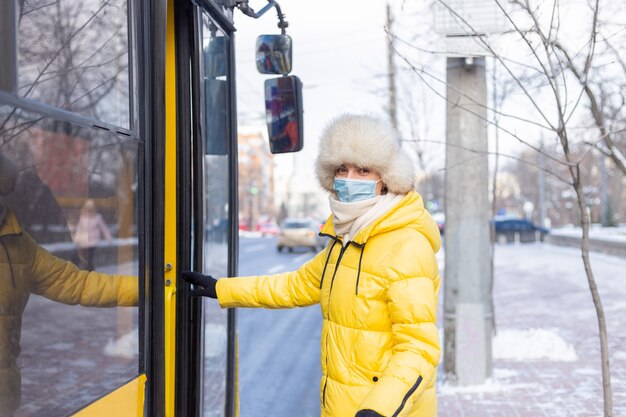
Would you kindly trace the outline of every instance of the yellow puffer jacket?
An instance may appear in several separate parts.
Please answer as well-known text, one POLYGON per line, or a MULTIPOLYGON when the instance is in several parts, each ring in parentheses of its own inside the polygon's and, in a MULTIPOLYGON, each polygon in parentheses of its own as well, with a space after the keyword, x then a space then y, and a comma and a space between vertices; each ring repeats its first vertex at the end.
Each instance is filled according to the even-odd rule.
POLYGON ((435 254, 441 244, 440 234, 436 224, 424 208, 421 197, 415 192, 410 192, 389 212, 359 232, 353 240, 345 244, 335 235, 331 216, 321 232, 332 237, 325 250, 294 272, 265 276, 219 279, 217 286, 218 301, 222 307, 249 307, 286 308, 320 303, 324 320, 321 341, 321 361, 323 374, 320 396, 322 417, 353 417, 360 409, 371 409, 386 417, 435 417, 437 413, 435 389, 436 369, 440 355, 438 332, 435 324, 440 279, 435 254))
POLYGON ((68 304, 77 304, 102 307, 113 306, 135 306, 138 301, 138 282, 136 277, 104 274, 80 270, 73 264, 52 255, 36 243, 27 233, 22 230, 14 213, 7 210, 3 223, 0 218, 0 417, 11 416, 20 403, 21 381, 17 361, 20 351, 20 342, 22 315, 31 293, 41 295, 52 300, 68 304))

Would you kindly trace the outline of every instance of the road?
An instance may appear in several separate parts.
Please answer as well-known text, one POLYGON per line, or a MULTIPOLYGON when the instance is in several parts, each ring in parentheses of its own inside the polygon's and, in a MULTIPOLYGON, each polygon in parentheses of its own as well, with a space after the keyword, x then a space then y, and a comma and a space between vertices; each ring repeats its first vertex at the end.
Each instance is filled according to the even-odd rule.
MULTIPOLYGON (((247 309, 238 309, 240 401, 240 417, 259 417, 263 416, 282 417, 318 417, 320 412, 319 403, 319 381, 321 377, 321 370, 319 362, 319 343, 322 321, 319 306, 285 310, 247 309)), ((293 270, 315 255, 309 250, 278 254, 276 250, 276 241, 272 238, 240 238, 239 275, 269 274, 293 270)))

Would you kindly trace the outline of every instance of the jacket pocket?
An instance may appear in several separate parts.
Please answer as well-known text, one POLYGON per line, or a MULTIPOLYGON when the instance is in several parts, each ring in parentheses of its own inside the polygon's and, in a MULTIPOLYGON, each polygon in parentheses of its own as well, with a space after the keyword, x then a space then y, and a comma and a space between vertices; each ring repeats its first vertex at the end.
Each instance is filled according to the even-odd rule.
POLYGON ((322 408, 325 408, 326 404, 326 391, 328 379, 328 376, 325 375, 323 380, 323 384, 321 388, 321 396, 320 401, 322 408))

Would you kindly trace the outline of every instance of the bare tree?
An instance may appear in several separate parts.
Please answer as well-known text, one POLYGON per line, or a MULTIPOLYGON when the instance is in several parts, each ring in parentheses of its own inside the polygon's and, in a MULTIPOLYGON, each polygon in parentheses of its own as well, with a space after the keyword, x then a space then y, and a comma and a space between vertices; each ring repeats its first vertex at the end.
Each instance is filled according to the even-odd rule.
MULTIPOLYGON (((17 91, 20 97, 38 101, 62 109, 92 117, 122 127, 130 127, 129 76, 129 48, 125 4, 123 0, 108 0, 77 3, 65 0, 19 0, 18 16, 20 40, 19 47, 19 65, 20 76, 17 91)), ((25 133, 31 127, 43 121, 51 125, 45 127, 53 131, 62 131, 67 134, 78 134, 80 129, 58 121, 46 121, 45 117, 24 117, 20 109, 16 107, 0 118, 1 145, 6 145, 13 139, 25 133)))
MULTIPOLYGON (((611 35, 604 32, 605 27, 599 18, 602 12, 599 0, 588 0, 582 24, 579 17, 576 22, 576 33, 582 37, 575 46, 565 30, 565 5, 557 0, 535 3, 528 0, 512 0, 507 5, 501 0, 494 0, 510 28, 501 38, 507 40, 507 51, 499 50, 490 38, 478 33, 464 17, 444 0, 437 0, 465 29, 468 36, 473 36, 485 49, 485 55, 492 57, 516 88, 516 92, 524 98, 527 104, 527 114, 508 114, 500 108, 489 108, 498 118, 484 120, 505 136, 519 141, 550 162, 552 168, 545 170, 568 185, 577 209, 582 230, 581 255, 598 322, 604 399, 604 417, 613 416, 613 406, 606 320, 589 255, 589 236, 590 218, 588 208, 588 179, 583 168, 593 149, 599 149, 612 159, 616 167, 623 171, 624 159, 614 138, 623 138, 624 128, 622 110, 624 78, 618 76, 612 87, 602 82, 601 72, 595 66, 600 42, 604 53, 611 52, 611 35), (516 125, 526 125, 525 131, 538 132, 559 145, 559 154, 552 153, 534 144, 529 133, 519 133, 516 125), (584 142, 583 137, 589 134, 589 127, 574 124, 584 119, 585 109, 599 132, 593 140, 584 142), (515 44, 515 50, 522 59, 510 55, 510 44, 515 44), (594 75, 599 83, 593 86, 594 75)), ((446 84, 441 78, 399 53, 401 57, 429 87, 434 81, 446 84)), ((620 52, 613 47, 613 59, 620 64, 625 63, 620 52)), ((463 92, 458 93, 475 104, 481 105, 463 92)), ((463 109, 481 118, 469 108, 463 109)))

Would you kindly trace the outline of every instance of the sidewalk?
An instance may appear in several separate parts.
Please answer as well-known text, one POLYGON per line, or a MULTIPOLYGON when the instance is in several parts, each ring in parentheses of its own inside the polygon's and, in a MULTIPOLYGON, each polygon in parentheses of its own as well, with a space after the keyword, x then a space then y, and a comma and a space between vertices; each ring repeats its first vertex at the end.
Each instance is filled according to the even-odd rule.
MULTIPOLYGON (((592 251, 620 257, 626 259, 626 225, 621 225, 618 227, 601 227, 598 225, 592 225, 589 232, 589 249, 592 251)), ((564 228, 552 229, 546 237, 546 242, 558 246, 566 246, 580 248, 582 235, 582 229, 575 227, 562 227, 564 228)))
MULTIPOLYGON (((494 377, 483 385, 466 387, 451 386, 444 381, 443 369, 439 369, 441 382, 438 388, 440 417, 603 417, 603 399, 597 319, 578 249, 538 244, 496 245, 494 297, 497 332, 493 342, 494 360, 494 377)), ((608 329, 614 417, 626 416, 626 259, 593 253, 591 257, 592 265, 604 308, 608 329)))

